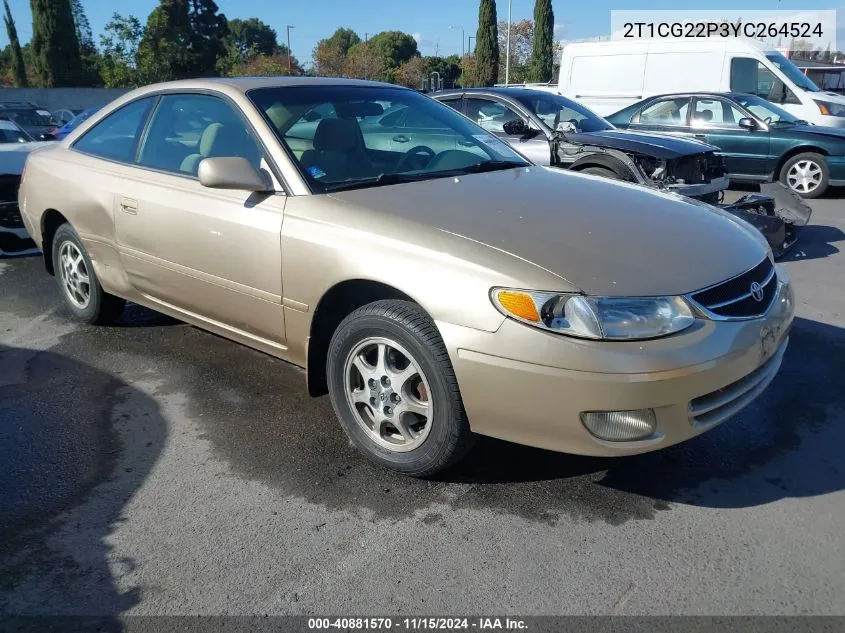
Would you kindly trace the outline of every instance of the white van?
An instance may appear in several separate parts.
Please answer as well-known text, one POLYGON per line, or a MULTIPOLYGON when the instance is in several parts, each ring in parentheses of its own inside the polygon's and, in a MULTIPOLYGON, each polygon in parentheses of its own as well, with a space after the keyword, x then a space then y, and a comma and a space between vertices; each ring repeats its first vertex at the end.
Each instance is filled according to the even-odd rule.
POLYGON ((717 92, 735 91, 756 94, 776 104, 800 118, 818 125, 845 127, 845 96, 823 92, 791 62, 779 52, 768 51, 754 42, 739 39, 679 40, 641 40, 568 43, 562 53, 558 90, 560 94, 580 102, 601 115, 608 115, 646 97, 667 93, 704 91, 717 92))

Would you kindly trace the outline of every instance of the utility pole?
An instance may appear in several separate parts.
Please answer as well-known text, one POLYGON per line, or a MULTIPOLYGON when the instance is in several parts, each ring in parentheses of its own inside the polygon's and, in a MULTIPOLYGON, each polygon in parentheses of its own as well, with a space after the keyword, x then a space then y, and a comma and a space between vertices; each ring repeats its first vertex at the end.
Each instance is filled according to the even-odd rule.
POLYGON ((286 25, 287 38, 288 54, 288 64, 289 76, 293 75, 292 74, 292 52, 290 42, 290 30, 296 27, 292 25, 286 25))
POLYGON ((511 20, 511 0, 508 0, 507 40, 506 47, 506 65, 505 80, 505 84, 509 84, 509 73, 510 51, 511 20))
POLYGON ((469 36, 467 37, 468 43, 467 54, 472 55, 473 55, 471 41, 477 37, 475 36, 469 36))
POLYGON ((465 38, 466 38, 464 29, 462 26, 458 25, 451 25, 450 24, 449 29, 461 29, 462 49, 461 57, 463 58, 465 54, 464 45, 465 47, 465 38))

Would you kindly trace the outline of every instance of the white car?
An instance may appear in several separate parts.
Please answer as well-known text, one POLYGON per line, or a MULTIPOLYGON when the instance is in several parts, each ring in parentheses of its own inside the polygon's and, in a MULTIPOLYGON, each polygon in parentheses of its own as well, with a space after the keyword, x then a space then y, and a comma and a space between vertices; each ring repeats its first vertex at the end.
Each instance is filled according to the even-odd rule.
POLYGON ((38 252, 24 227, 18 206, 18 189, 23 168, 27 157, 33 150, 55 144, 55 141, 36 141, 13 121, 0 119, 0 256, 34 254, 38 252))

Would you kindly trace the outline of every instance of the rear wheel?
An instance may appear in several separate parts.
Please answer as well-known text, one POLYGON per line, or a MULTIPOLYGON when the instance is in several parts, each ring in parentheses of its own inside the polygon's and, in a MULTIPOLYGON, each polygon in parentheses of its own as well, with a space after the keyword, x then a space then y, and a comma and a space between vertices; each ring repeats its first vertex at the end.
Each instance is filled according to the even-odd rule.
POLYGON ((63 224, 57 229, 53 241, 53 265, 56 278, 66 305, 77 320, 92 324, 104 324, 112 322, 120 316, 125 306, 125 300, 105 292, 98 281, 89 256, 75 230, 68 224, 63 224))
POLYGON ((329 347, 327 367, 330 398, 345 431, 354 444, 372 460, 391 469, 417 477, 431 476, 456 463, 471 447, 473 440, 455 376, 446 349, 434 324, 425 312, 411 302, 390 300, 371 303, 351 313, 336 329, 329 347))
POLYGON ((610 179, 621 180, 621 177, 617 173, 610 169, 602 167, 588 167, 580 171, 582 173, 589 174, 599 176, 610 179))
POLYGON ((829 181, 829 171, 822 155, 812 152, 806 152, 791 157, 783 166, 780 173, 780 181, 794 191, 803 198, 810 199, 816 198, 822 195, 828 187, 829 181))

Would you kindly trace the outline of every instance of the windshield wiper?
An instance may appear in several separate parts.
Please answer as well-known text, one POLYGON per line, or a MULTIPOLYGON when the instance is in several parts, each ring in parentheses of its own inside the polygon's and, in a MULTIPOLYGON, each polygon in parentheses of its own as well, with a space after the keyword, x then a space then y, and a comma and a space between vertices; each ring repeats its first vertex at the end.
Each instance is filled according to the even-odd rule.
POLYGON ((379 186, 389 185, 424 180, 432 174, 413 174, 391 173, 382 173, 377 176, 349 181, 344 181, 333 183, 322 183, 324 192, 332 192, 379 186))
POLYGON ((456 171, 467 173, 480 173, 527 166, 527 163, 505 160, 489 160, 463 167, 456 171))

